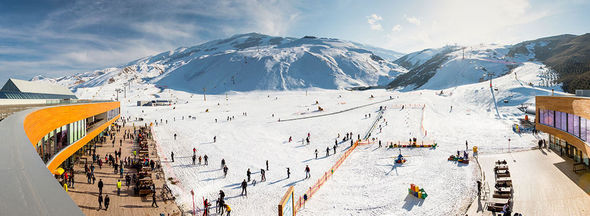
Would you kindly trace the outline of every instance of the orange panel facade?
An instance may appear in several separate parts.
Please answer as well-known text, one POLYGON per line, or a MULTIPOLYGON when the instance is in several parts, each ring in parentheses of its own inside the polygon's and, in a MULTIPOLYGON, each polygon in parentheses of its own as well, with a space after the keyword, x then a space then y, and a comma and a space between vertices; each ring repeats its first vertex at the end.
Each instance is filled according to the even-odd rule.
POLYGON ((120 102, 106 102, 104 103, 95 103, 85 104, 67 105, 43 109, 33 112, 26 117, 24 123, 24 129, 30 141, 34 145, 42 139, 45 135, 59 127, 87 118, 103 113, 116 108, 120 107, 120 102))
MULTIPOLYGON (((46 135, 57 128, 87 118, 103 113, 107 112, 113 109, 120 107, 120 102, 105 102, 103 103, 95 103, 83 104, 67 105, 42 109, 30 113, 25 119, 23 124, 25 132, 31 143, 34 146, 46 135)), ((118 114, 117 116, 105 123, 97 127, 92 131, 87 131, 86 135, 79 140, 63 149, 57 154, 46 167, 52 172, 56 169, 68 158, 99 134, 120 117, 118 114)))

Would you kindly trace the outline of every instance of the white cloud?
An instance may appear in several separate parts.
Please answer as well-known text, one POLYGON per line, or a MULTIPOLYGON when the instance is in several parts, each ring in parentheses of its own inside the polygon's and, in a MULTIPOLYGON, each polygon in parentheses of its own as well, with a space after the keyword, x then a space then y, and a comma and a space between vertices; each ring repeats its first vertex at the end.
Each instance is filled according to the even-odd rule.
POLYGON ((415 17, 412 17, 404 16, 407 22, 408 22, 415 25, 419 26, 421 24, 421 20, 415 17))
POLYGON ((392 32, 398 32, 402 30, 402 26, 399 24, 395 25, 392 29, 392 32))
POLYGON ((367 21, 369 24, 371 29, 379 31, 383 29, 381 24, 379 23, 382 19, 382 17, 378 15, 374 14, 371 15, 367 17, 367 21))

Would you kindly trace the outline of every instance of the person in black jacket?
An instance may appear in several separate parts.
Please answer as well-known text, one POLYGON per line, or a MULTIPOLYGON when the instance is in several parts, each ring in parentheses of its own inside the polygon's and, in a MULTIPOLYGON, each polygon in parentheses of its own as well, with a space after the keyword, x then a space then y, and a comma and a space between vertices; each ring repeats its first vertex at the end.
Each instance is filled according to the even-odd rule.
POLYGON ((108 210, 108 207, 110 203, 110 199, 108 195, 106 195, 104 199, 105 209, 106 210, 108 210))
POLYGON ((103 181, 101 180, 103 179, 100 179, 98 185, 99 191, 99 195, 103 194, 102 193, 102 189, 104 185, 103 181))
POLYGON ((96 210, 98 211, 103 208, 102 207, 103 198, 101 194, 99 194, 98 198, 99 208, 96 210))
POLYGON ((245 179, 244 179, 242 183, 241 182, 241 186, 242 190, 241 195, 243 195, 247 196, 247 188, 246 190, 247 186, 247 183, 245 179))

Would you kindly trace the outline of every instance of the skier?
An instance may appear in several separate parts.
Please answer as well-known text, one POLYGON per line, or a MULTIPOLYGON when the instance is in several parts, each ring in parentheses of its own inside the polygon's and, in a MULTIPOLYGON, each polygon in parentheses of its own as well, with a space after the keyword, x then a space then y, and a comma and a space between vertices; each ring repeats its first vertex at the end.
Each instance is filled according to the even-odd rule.
POLYGON ((242 190, 241 195, 246 195, 247 197, 247 188, 246 190, 247 186, 247 183, 245 179, 244 179, 242 183, 241 182, 241 186, 242 190))
POLYGON ((466 147, 466 151, 468 151, 468 143, 467 139, 465 143, 466 147))
POLYGON ((224 165, 223 169, 224 175, 224 179, 226 177, 228 169, 228 167, 224 165))
POLYGON ((317 159, 318 155, 318 151, 319 150, 315 149, 315 159, 317 159))
POLYGON ((208 156, 206 155, 204 155, 204 165, 208 165, 208 156))
POLYGON ((382 143, 380 139, 378 143, 380 148, 381 146, 382 148, 382 143))
POLYGON ((196 157, 196 155, 193 155, 192 158, 192 164, 195 165, 196 157))
POLYGON ((247 176, 248 182, 250 182, 251 172, 249 168, 248 168, 247 172, 247 176))
POLYGON ((269 168, 269 164, 267 159, 266 161, 266 169, 268 172, 269 168))
POLYGON ((174 154, 175 153, 171 152, 171 159, 173 163, 174 161, 174 154))
POLYGON ((176 132, 174 135, 174 140, 176 140, 177 136, 176 132))
POLYGON ((328 146, 326 149, 326 157, 330 156, 329 155, 329 150, 330 150, 328 146))
POLYGON ((290 135, 288 143, 289 142, 293 141, 292 140, 292 137, 290 135))
POLYGON ((290 176, 290 168, 287 168, 287 178, 291 177, 290 176))
POLYGON ((265 170, 263 169, 261 169, 260 173, 261 171, 261 182, 264 182, 266 180, 265 175, 265 170))
POLYGON ((198 161, 199 161, 199 165, 201 165, 202 160, 202 156, 199 156, 198 161))
POLYGON ((214 144, 216 141, 216 136, 214 136, 213 141, 214 139, 214 144))
POLYGON ((193 148, 193 155, 196 155, 196 148, 193 148))
POLYGON ((221 168, 223 168, 224 167, 226 163, 224 159, 222 159, 221 162, 221 168))
POLYGON ((337 145, 334 145, 333 148, 334 154, 336 154, 336 151, 337 145))
POLYGON ((306 178, 305 176, 306 179, 311 177, 310 173, 310 169, 308 165, 307 164, 305 170, 306 178))

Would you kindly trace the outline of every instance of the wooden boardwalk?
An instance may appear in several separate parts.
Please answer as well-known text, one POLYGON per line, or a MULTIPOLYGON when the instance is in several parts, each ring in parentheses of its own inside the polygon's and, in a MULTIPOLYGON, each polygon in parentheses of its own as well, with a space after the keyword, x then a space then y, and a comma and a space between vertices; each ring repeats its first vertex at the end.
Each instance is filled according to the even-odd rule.
MULTIPOLYGON (((545 149, 535 149, 533 150, 509 153, 488 155, 480 155, 479 160, 486 175, 486 181, 490 187, 490 193, 494 192, 494 163, 498 160, 506 160, 509 168, 514 190, 513 209, 513 213, 520 213, 524 215, 590 215, 590 171, 585 171, 574 173, 572 169, 573 165, 573 160, 559 156, 559 152, 545 149)), ((476 198, 467 213, 469 215, 492 215, 491 211, 481 210, 485 207, 485 203, 476 198)), ((490 198, 491 202, 496 198, 490 198)))
MULTIPOLYGON (((165 201, 161 201, 160 192, 165 180, 163 172, 158 180, 155 173, 151 174, 156 186, 156 198, 159 208, 152 207, 152 196, 142 197, 133 195, 133 186, 125 187, 125 178, 120 178, 120 174, 114 174, 114 168, 105 163, 101 170, 95 163, 95 172, 96 180, 95 184, 88 184, 87 179, 84 173, 84 163, 75 165, 75 187, 70 187, 68 193, 84 214, 89 215, 159 215, 163 213, 166 215, 181 215, 180 210, 173 200, 165 201), (104 202, 102 210, 98 211, 98 183, 101 178, 104 182, 103 193, 103 198, 107 193, 110 198, 110 204, 108 210, 104 210, 104 202), (122 184, 121 195, 117 197, 117 191, 116 184, 118 179, 121 179, 122 184)), ((96 151, 103 159, 106 154, 114 154, 114 150, 122 149, 122 157, 131 156, 133 150, 138 147, 129 139, 124 140, 122 146, 119 146, 119 140, 121 140, 125 130, 133 131, 133 127, 123 127, 120 132, 116 133, 114 148, 111 141, 107 136, 107 140, 104 145, 99 144, 96 151)), ((153 140, 149 140, 150 158, 158 161, 155 144, 153 140)), ((125 169, 125 173, 129 171, 130 176, 137 171, 133 169, 125 169)), ((85 156, 89 163, 89 167, 92 160, 92 156, 85 156)))

